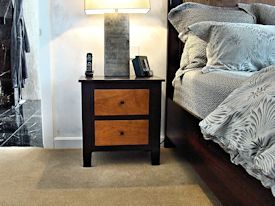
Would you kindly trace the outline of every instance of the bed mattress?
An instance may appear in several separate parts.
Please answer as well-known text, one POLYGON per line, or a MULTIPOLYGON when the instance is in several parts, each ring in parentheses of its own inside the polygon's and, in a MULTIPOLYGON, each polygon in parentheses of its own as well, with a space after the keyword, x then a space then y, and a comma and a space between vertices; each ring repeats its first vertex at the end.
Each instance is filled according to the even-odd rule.
POLYGON ((227 71, 215 71, 203 74, 200 69, 196 69, 191 71, 186 72, 183 77, 174 80, 174 96, 173 100, 178 104, 191 113, 199 118, 203 119, 215 109, 233 90, 237 88, 249 77, 255 73, 251 72, 227 71))

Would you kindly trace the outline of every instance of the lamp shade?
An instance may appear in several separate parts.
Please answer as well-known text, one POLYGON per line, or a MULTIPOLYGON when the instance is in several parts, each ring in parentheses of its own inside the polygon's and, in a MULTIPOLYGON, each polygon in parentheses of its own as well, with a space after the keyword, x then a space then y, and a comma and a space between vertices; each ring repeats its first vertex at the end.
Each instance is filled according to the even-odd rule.
POLYGON ((85 0, 85 13, 88 14, 95 14, 114 13, 116 12, 121 13, 145 13, 149 12, 150 8, 150 0, 85 0))

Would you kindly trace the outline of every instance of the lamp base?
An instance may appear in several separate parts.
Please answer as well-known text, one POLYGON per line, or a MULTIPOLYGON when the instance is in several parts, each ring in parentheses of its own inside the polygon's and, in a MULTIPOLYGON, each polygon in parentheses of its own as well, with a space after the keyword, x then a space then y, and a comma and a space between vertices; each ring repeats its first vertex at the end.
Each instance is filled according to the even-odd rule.
POLYGON ((104 75, 108 77, 118 77, 129 76, 129 62, 130 58, 129 51, 129 18, 128 14, 112 13, 114 14, 105 14, 104 18, 105 34, 105 52, 104 57, 105 61, 104 68, 104 75))

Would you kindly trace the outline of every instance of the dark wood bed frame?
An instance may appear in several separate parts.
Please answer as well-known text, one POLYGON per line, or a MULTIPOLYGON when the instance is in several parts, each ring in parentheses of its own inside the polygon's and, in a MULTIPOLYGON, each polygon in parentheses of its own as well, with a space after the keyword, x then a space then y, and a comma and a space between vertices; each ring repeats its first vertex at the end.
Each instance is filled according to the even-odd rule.
MULTIPOLYGON (((187 158, 193 167, 220 201, 224 205, 275 205, 275 198, 271 195, 271 190, 263 187, 260 182, 248 174, 241 166, 237 166, 230 162, 229 155, 223 151, 223 149, 213 142, 204 140, 200 131, 198 124, 200 120, 193 116, 173 101, 173 90, 172 81, 179 67, 181 55, 183 49, 183 45, 178 38, 178 34, 168 21, 168 39, 167 72, 167 82, 166 117, 166 130, 165 147, 176 146, 177 150, 187 158)), ((233 6, 240 1, 228 0, 199 0, 195 2, 221 6, 233 6)), ((182 0, 168 0, 168 12, 176 6, 182 3, 182 0)), ((275 0, 264 0, 256 2, 266 3, 275 5, 275 0)), ((254 0, 241 1, 245 3, 255 2, 254 0)))

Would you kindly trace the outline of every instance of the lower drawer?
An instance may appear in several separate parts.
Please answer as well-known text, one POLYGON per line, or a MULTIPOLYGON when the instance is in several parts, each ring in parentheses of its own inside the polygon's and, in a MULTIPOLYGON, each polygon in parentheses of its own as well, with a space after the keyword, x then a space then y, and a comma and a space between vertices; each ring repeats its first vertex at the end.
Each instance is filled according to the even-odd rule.
POLYGON ((149 120, 111 120, 105 121, 95 121, 95 146, 109 146, 130 145, 145 145, 149 144, 149 120))

